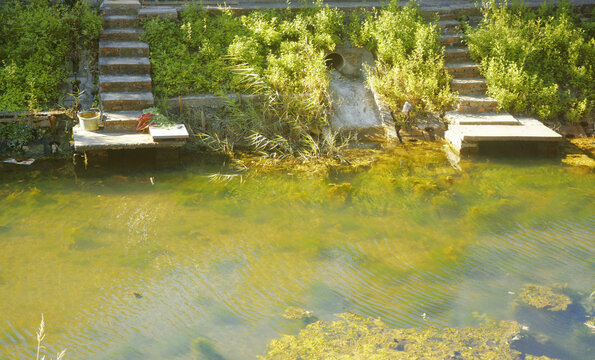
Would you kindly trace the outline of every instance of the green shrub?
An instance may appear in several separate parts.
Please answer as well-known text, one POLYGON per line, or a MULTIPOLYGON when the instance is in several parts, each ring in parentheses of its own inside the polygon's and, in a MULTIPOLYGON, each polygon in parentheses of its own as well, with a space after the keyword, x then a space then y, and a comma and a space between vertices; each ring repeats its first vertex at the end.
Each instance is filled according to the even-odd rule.
POLYGON ((150 44, 153 79, 156 94, 161 97, 184 95, 195 93, 223 93, 246 92, 243 82, 231 68, 235 65, 243 63, 276 89, 300 93, 309 87, 300 85, 305 76, 326 77, 326 75, 310 69, 324 65, 323 52, 332 50, 339 41, 342 28, 342 15, 338 10, 320 6, 295 13, 285 10, 254 11, 238 17, 227 10, 216 13, 209 12, 194 5, 189 5, 183 11, 179 22, 168 19, 149 19, 144 24, 145 33, 142 38, 150 44))
POLYGON ((501 109, 515 113, 535 115, 544 120, 558 119, 576 122, 589 115, 595 102, 595 39, 586 35, 585 31, 578 25, 580 21, 567 4, 556 8, 544 6, 535 11, 520 7, 498 7, 493 0, 484 2, 483 12, 484 18, 478 28, 468 30, 468 41, 471 54, 481 65, 482 72, 488 81, 488 93, 497 100, 501 109))
POLYGON ((361 25, 357 18, 352 20, 351 39, 356 46, 366 47, 376 55, 377 59, 376 63, 377 71, 370 74, 369 81, 374 88, 383 98, 390 109, 395 112, 400 110, 406 101, 416 106, 417 110, 428 111, 438 111, 443 110, 451 106, 454 100, 449 88, 450 78, 445 71, 439 32, 436 26, 429 23, 424 19, 417 3, 411 2, 401 8, 395 0, 386 7, 377 12, 367 14, 365 21, 361 25))
POLYGON ((6 146, 9 151, 20 151, 26 145, 35 138, 35 132, 33 128, 23 121, 15 121, 0 125, 0 143, 2 143, 6 146))
POLYGON ((82 47, 89 48, 98 38, 101 27, 101 19, 90 7, 88 3, 81 1, 70 7, 52 4, 47 0, 33 0, 28 3, 15 0, 0 8, 0 110, 9 111, 28 109, 37 109, 55 104, 60 94, 59 90, 66 80, 68 73, 67 61, 76 59, 77 50, 82 47))
MULTIPOLYGON (((343 16, 340 10, 319 6, 294 12, 287 9, 277 10, 254 11, 244 15, 235 15, 226 10, 216 13, 209 12, 192 5, 186 7, 179 22, 168 19, 151 19, 144 22, 145 34, 143 38, 150 44, 155 91, 158 96, 165 97, 198 93, 256 93, 266 100, 259 106, 229 102, 226 117, 226 123, 217 137, 227 140, 243 139, 251 142, 255 139, 276 141, 283 138, 285 152, 297 152, 312 131, 317 131, 327 126, 326 116, 329 109, 328 86, 330 79, 324 60, 325 53, 333 50, 341 38, 343 26, 343 16)), ((270 145, 278 149, 283 147, 270 145)))

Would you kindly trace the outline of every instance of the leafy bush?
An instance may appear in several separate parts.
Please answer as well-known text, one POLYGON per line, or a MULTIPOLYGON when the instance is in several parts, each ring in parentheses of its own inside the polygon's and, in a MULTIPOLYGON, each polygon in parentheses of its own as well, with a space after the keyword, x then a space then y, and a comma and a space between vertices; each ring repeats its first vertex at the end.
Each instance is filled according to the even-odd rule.
POLYGON ((183 11, 179 22, 168 19, 149 19, 144 24, 145 33, 143 39, 150 44, 153 79, 156 94, 162 97, 200 93, 219 93, 246 92, 242 79, 236 76, 231 66, 243 63, 274 87, 301 93, 308 87, 300 84, 305 75, 321 78, 327 74, 307 71, 315 64, 324 66, 323 51, 332 50, 339 41, 342 28, 342 15, 338 10, 320 6, 295 13, 285 10, 254 11, 242 16, 233 15, 231 11, 225 10, 216 14, 189 4, 183 11))
POLYGON ((481 63, 482 72, 488 81, 489 94, 496 99, 503 110, 534 115, 546 120, 555 119, 564 119, 571 122, 576 122, 589 115, 595 103, 595 39, 588 36, 579 25, 580 21, 572 12, 567 3, 556 8, 545 6, 536 11, 520 7, 497 7, 495 0, 484 1, 483 13, 484 19, 478 28, 468 30, 468 41, 472 56, 481 63))
POLYGON ((37 109, 55 103, 59 96, 59 89, 64 83, 68 75, 67 61, 76 57, 77 51, 81 46, 88 47, 98 38, 101 27, 101 20, 85 1, 80 1, 71 7, 52 4, 47 0, 33 0, 27 3, 15 0, 0 8, 0 110, 9 111, 28 109, 37 109))
POLYGON ((377 59, 376 64, 377 72, 370 74, 369 81, 374 88, 383 98, 389 108, 395 112, 400 110, 406 101, 414 105, 418 110, 433 111, 439 111, 447 108, 452 105, 454 99, 449 86, 450 78, 444 69, 444 63, 439 33, 436 26, 429 23, 424 19, 417 3, 411 2, 401 8, 396 1, 392 1, 389 5, 378 12, 368 13, 364 22, 360 24, 357 18, 352 20, 351 39, 356 46, 366 47, 376 55, 377 59))
POLYGON ((158 96, 163 97, 200 93, 226 94, 235 92, 256 94, 265 100, 261 106, 248 105, 229 102, 226 116, 226 124, 217 138, 236 140, 242 139, 252 144, 258 150, 266 142, 269 148, 284 149, 284 153, 297 153, 304 145, 312 131, 319 131, 327 125, 326 115, 329 109, 328 86, 330 79, 324 60, 325 53, 333 50, 340 41, 343 27, 343 16, 340 11, 319 5, 315 7, 298 11, 282 10, 254 11, 239 17, 226 10, 214 14, 190 4, 182 13, 180 22, 167 19, 151 19, 144 22, 145 34, 143 38, 150 44, 155 91, 158 96), (279 140, 284 146, 272 145, 279 140))
POLYGON ((26 145, 35 138, 35 133, 34 129, 23 121, 16 121, 14 122, 10 122, 0 126, 0 143, 4 143, 8 150, 19 151, 26 145))

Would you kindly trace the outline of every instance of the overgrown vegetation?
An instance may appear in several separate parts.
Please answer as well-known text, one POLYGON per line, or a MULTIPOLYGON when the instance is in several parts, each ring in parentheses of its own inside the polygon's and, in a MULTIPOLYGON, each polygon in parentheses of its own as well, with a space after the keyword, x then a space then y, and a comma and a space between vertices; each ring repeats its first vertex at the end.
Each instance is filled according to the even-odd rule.
POLYGON ((24 121, 16 121, 1 125, 0 126, 0 151, 8 150, 9 151, 21 151, 25 145, 26 145, 35 138, 35 130, 24 121))
POLYGON ((25 110, 33 110, 55 105, 61 93, 60 88, 64 85, 69 73, 69 62, 78 64, 81 49, 95 48, 101 28, 101 19, 86 1, 78 1, 70 6, 45 0, 32 0, 28 2, 14 0, 0 7, 0 110, 8 111, 25 110))
POLYGON ((370 83, 381 96, 389 108, 395 113, 399 112, 406 101, 414 105, 418 112, 433 112, 448 109, 455 101, 450 89, 450 77, 445 71, 439 32, 436 25, 431 24, 423 17, 417 2, 412 1, 402 8, 395 0, 379 11, 367 13, 363 22, 356 15, 351 22, 351 39, 355 46, 367 47, 377 56, 376 64, 377 72, 371 71, 369 78, 370 83))
POLYGON ((571 122, 577 122, 589 116, 595 103, 595 40, 592 35, 593 22, 582 23, 567 2, 561 1, 559 7, 543 6, 534 11, 523 7, 498 7, 495 0, 484 0, 482 13, 484 18, 479 27, 468 30, 468 41, 472 56, 481 63, 482 72, 488 81, 489 95, 498 100, 501 109, 515 113, 524 113, 537 116, 546 120, 561 120, 571 122))
MULTIPOLYGON (((296 336, 286 335, 270 343, 266 356, 258 358, 268 360, 301 359, 418 359, 504 359, 512 360, 533 359, 511 348, 511 343, 520 336, 521 325, 513 321, 489 322, 479 328, 447 328, 418 330, 412 329, 398 329, 390 328, 378 319, 365 318, 352 314, 339 314, 339 320, 331 322, 319 321, 308 326, 296 336)), ((544 356, 542 360, 549 359, 544 356)))
POLYGON ((550 311, 564 311, 572 304, 572 300, 567 295, 556 292, 550 287, 533 284, 526 284, 524 287, 522 292, 519 297, 522 303, 529 306, 550 311))
POLYGON ((150 19, 143 25, 146 31, 144 38, 150 45, 156 95, 163 97, 209 92, 218 94, 249 93, 259 96, 259 103, 245 103, 229 100, 219 128, 213 128, 210 135, 202 135, 205 144, 232 149, 235 143, 242 142, 250 146, 252 150, 276 157, 310 155, 325 152, 326 140, 335 136, 329 135, 327 117, 330 107, 328 88, 330 78, 325 65, 325 53, 333 50, 341 40, 343 17, 341 11, 320 5, 295 12, 288 10, 254 11, 238 17, 227 10, 214 14, 190 4, 182 13, 180 22, 164 19, 150 19))

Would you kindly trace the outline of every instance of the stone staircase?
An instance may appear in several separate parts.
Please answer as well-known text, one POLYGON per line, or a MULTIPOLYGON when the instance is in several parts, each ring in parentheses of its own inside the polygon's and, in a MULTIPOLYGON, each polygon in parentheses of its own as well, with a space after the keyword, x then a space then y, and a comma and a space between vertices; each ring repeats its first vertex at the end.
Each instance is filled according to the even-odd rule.
MULTIPOLYGON (((154 153, 156 162, 171 162, 177 159, 179 149, 186 141, 188 133, 183 124, 175 124, 166 128, 150 127, 150 133, 136 131, 139 117, 143 110, 154 105, 154 99, 152 91, 151 64, 149 58, 149 44, 140 41, 142 30, 140 26, 141 6, 139 0, 104 0, 101 6, 104 28, 100 35, 98 69, 99 67, 99 84, 100 104, 103 115, 103 129, 96 131, 84 131, 77 125, 73 130, 74 150, 78 153, 84 153, 85 163, 106 161, 109 157, 110 151, 119 150, 158 149, 154 153)), ((174 16, 171 12, 158 12, 147 16, 174 16)))
POLYGON ((99 87, 102 109, 104 113, 104 131, 134 131, 141 111, 154 105, 154 98, 152 92, 151 67, 149 56, 149 44, 139 41, 141 31, 138 13, 141 7, 139 0, 105 0, 101 7, 104 24, 104 29, 100 35, 99 54, 99 87))
POLYGON ((444 53, 446 70, 454 77, 451 83, 451 89, 459 93, 457 111, 467 113, 475 113, 496 112, 498 109, 497 101, 486 95, 487 87, 487 82, 480 74, 478 64, 474 63, 470 56, 468 47, 464 44, 462 31, 460 22, 455 19, 455 14, 448 13, 440 16, 439 25, 443 33, 442 37, 445 47, 444 53))
POLYGON ((487 95, 487 80, 480 75, 479 65, 471 59, 468 48, 465 44, 460 21, 456 21, 456 14, 451 11, 443 11, 438 13, 440 17, 438 24, 442 32, 442 42, 444 46, 445 68, 453 78, 451 82, 451 90, 458 92, 458 99, 456 111, 450 111, 445 114, 445 119, 449 124, 448 129, 445 133, 445 138, 456 152, 460 154, 477 153, 481 147, 493 149, 497 144, 504 150, 516 149, 552 153, 557 152, 557 143, 562 139, 560 135, 548 128, 537 120, 529 118, 517 118, 507 113, 498 113, 498 102, 487 95))

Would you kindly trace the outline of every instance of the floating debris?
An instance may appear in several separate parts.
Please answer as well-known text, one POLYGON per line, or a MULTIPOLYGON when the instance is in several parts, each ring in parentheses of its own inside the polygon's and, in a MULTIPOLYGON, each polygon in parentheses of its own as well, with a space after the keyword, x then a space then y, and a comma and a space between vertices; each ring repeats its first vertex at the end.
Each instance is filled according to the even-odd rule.
POLYGON ((35 161, 35 159, 29 159, 21 161, 17 161, 17 160, 13 158, 10 158, 2 162, 7 163, 21 165, 28 165, 26 166, 33 164, 35 161))
MULTIPOLYGON (((490 321, 478 328, 447 328, 418 330, 414 329, 400 329, 390 328, 379 319, 365 318, 358 315, 346 313, 338 315, 339 321, 319 321, 309 325, 296 336, 285 336, 270 342, 266 356, 258 358, 262 360, 317 359, 336 359, 340 358, 361 359, 440 359, 497 359, 518 360, 525 359, 524 354, 512 348, 511 343, 516 339, 522 338, 521 325, 513 321, 490 321)), ((550 359, 542 356, 540 360, 550 359)))
POLYGON ((310 311, 301 308, 295 307, 288 307, 281 316, 285 318, 285 319, 294 320, 298 320, 302 319, 313 318, 314 317, 314 313, 310 311))
POLYGON ((572 304, 572 300, 566 295, 554 292, 550 287, 533 284, 526 284, 523 289, 522 293, 520 295, 520 299, 524 304, 540 309, 551 311, 565 311, 570 304, 572 304))

